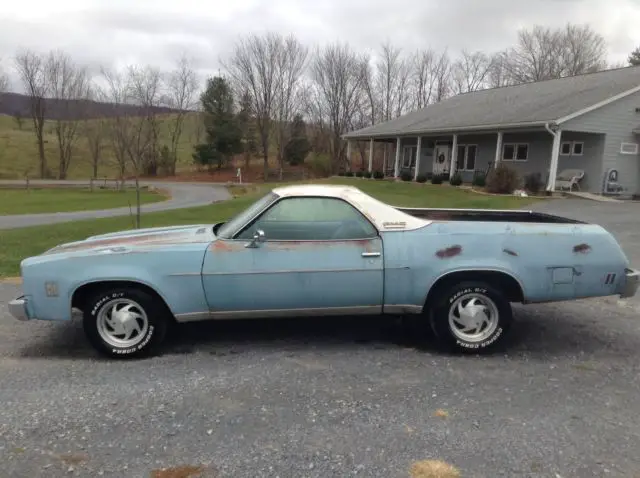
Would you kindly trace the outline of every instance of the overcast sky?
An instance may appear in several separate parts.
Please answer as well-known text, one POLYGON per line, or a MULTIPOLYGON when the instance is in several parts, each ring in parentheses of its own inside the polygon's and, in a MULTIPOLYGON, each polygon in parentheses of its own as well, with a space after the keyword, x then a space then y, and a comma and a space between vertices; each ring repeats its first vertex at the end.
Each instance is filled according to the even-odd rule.
POLYGON ((518 29, 539 24, 562 27, 566 22, 588 23, 606 38, 612 62, 624 61, 631 50, 640 45, 640 0, 310 0, 14 0, 5 0, 0 10, 0 66, 8 67, 16 50, 22 47, 45 51, 51 48, 62 48, 78 59, 93 65, 122 65, 132 63, 149 63, 162 68, 170 68, 175 58, 184 50, 195 60, 202 75, 214 72, 219 68, 219 59, 230 51, 233 41, 243 33, 271 30, 294 34, 306 44, 321 44, 338 40, 345 41, 361 51, 373 51, 387 38, 397 46, 413 49, 420 47, 447 48, 453 53, 462 49, 496 51, 513 44, 518 29))

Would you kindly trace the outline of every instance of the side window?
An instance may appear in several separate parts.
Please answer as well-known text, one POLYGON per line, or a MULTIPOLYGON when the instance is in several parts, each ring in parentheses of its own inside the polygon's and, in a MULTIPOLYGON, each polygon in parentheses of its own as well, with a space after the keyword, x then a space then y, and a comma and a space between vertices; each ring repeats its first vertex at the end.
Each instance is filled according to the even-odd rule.
POLYGON ((267 241, 274 240, 342 240, 371 238, 377 236, 377 231, 374 227, 363 215, 347 202, 333 198, 300 197, 282 199, 270 208, 252 224, 238 235, 237 239, 250 239, 257 229, 263 230, 267 241))

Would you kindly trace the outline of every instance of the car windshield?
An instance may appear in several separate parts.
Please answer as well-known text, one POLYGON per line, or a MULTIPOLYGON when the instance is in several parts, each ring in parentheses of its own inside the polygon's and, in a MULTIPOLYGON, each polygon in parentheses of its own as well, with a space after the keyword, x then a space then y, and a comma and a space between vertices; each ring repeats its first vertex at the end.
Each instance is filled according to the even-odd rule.
POLYGON ((277 194, 271 192, 255 202, 246 209, 238 214, 230 220, 222 225, 218 231, 217 236, 224 239, 230 239, 237 231, 241 227, 249 221, 257 214, 278 198, 277 194))

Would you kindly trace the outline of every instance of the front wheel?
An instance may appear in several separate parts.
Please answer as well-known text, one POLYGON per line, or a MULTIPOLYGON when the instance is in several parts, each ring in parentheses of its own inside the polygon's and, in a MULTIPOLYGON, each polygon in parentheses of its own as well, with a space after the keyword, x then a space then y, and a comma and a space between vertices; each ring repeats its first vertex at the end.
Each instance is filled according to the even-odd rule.
POLYGON ((487 283, 480 281, 471 281, 452 285, 438 291, 436 301, 429 310, 432 329, 441 343, 451 350, 466 353, 477 353, 491 350, 500 343, 508 331, 513 320, 511 305, 502 292, 487 283))
POLYGON ((105 290, 89 299, 85 305, 83 323, 85 334, 92 345, 101 353, 109 357, 132 358, 150 355, 164 339, 168 325, 167 312, 161 303, 155 298, 146 292, 136 289, 119 289, 105 290))

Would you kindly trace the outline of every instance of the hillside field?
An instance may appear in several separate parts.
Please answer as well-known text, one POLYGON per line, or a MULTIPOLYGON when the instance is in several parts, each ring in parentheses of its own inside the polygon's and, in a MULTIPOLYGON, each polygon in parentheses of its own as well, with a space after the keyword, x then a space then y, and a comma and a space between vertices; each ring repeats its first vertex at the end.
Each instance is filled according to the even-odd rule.
MULTIPOLYGON (((20 126, 12 116, 0 115, 0 179, 23 179, 27 176, 33 179, 40 177, 37 141, 32 120, 24 117, 20 126)), ((242 155, 236 156, 230 165, 222 170, 215 170, 211 173, 198 169, 192 158, 193 148, 204 136, 204 130, 196 114, 188 114, 185 118, 183 131, 178 148, 177 176, 171 180, 220 181, 234 181, 236 177, 236 167, 242 167, 245 180, 262 180, 263 162, 262 158, 256 157, 251 160, 249 171, 245 171, 245 164, 242 155)), ((73 158, 68 170, 67 179, 89 179, 92 175, 91 157, 86 137, 81 132, 82 121, 74 148, 73 158)), ((56 179, 58 171, 58 143, 55 134, 55 121, 45 121, 45 148, 47 159, 47 165, 56 179)), ((101 162, 98 169, 98 178, 115 179, 119 174, 117 164, 107 138, 105 139, 101 162)), ((159 146, 170 145, 170 131, 169 126, 173 120, 173 114, 158 115, 161 120, 161 130, 159 146)), ((326 169, 328 158, 310 153, 306 161, 307 169, 316 171, 326 169)), ((303 168, 288 167, 288 179, 300 179, 303 168)), ((276 169, 275 145, 271 145, 270 168, 276 169)), ((132 175, 132 169, 129 165, 128 174, 132 175)))
MULTIPOLYGON (((39 178, 38 148, 32 120, 28 118, 23 118, 21 128, 13 117, 7 116, 0 116, 0 179, 23 179, 27 174, 32 178, 39 178)), ((75 144, 74 156, 68 170, 68 179, 86 179, 91 177, 92 173, 91 158, 86 139, 80 131, 75 144)), ((193 169, 191 156, 198 132, 196 115, 190 114, 185 118, 184 129, 178 149, 178 164, 180 169, 193 169)), ((45 148, 48 166, 56 178, 58 171, 58 143, 55 134, 55 123, 51 121, 45 121, 45 148)), ((98 177, 115 178, 118 171, 115 159, 110 149, 108 140, 105 144, 102 161, 98 169, 98 177)), ((171 115, 162 115, 160 145, 169 145, 170 141, 168 123, 171 119, 171 115)))

